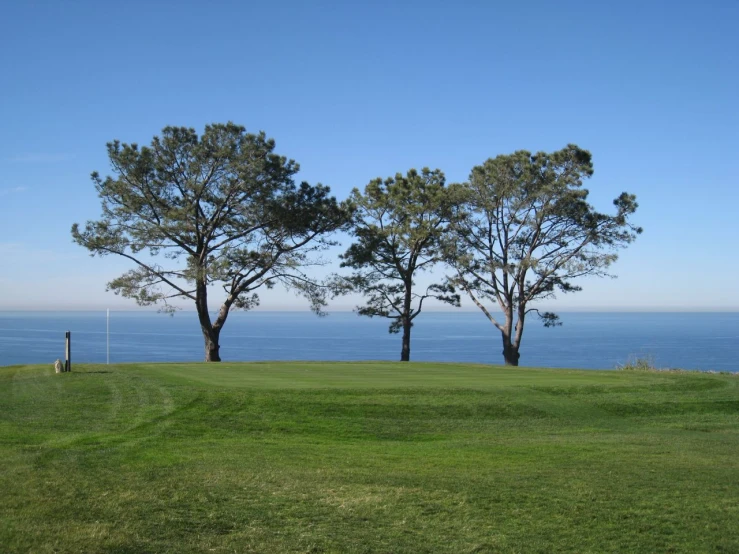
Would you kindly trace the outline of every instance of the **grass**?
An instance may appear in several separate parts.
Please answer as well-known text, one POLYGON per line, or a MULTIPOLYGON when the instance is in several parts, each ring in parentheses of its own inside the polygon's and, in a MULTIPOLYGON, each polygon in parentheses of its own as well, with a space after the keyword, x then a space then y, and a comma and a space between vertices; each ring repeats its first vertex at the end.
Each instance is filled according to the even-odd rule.
POLYGON ((52 365, 0 367, 0 549, 5 552, 615 552, 739 552, 739 377, 720 374, 519 369, 475 365, 372 363, 225 363, 75 366, 73 373, 54 375, 52 365))

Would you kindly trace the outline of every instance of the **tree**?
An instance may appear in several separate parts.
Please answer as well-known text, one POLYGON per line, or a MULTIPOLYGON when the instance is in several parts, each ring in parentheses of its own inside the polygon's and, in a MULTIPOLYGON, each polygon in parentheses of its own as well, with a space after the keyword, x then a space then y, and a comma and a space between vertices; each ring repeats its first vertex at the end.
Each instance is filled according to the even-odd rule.
POLYGON ((542 313, 531 305, 539 300, 553 298, 556 292, 568 293, 582 290, 573 280, 588 275, 607 276, 608 267, 617 260, 616 250, 630 244, 642 230, 628 221, 638 206, 634 195, 623 193, 614 200, 616 215, 600 213, 587 203, 588 190, 582 188, 583 179, 593 175, 592 154, 572 144, 554 153, 518 151, 512 154, 499 156, 473 168, 466 189, 464 204, 453 224, 447 243, 447 261, 454 271, 449 282, 463 289, 501 333, 504 359, 507 365, 519 365, 521 340, 527 315, 535 312, 547 327, 560 324, 558 316, 550 312, 542 313), (485 305, 486 301, 497 304, 503 315, 499 322, 485 305))
POLYGON ((343 261, 341 266, 353 268, 355 272, 347 279, 349 290, 361 292, 367 299, 366 305, 356 308, 360 315, 392 319, 389 330, 393 334, 402 330, 401 361, 409 361, 411 328, 416 317, 421 313, 425 299, 431 297, 458 306, 460 298, 452 286, 441 283, 431 284, 421 293, 415 292, 414 276, 430 268, 441 260, 440 240, 449 222, 453 209, 453 192, 445 187, 445 179, 442 171, 425 168, 419 173, 412 168, 405 176, 399 173, 394 177, 373 180, 366 186, 363 195, 357 188, 352 191, 350 201, 356 210, 353 222, 353 234, 356 240, 341 257, 343 261))
POLYGON ((325 304, 325 289, 310 279, 303 270, 316 261, 309 255, 332 244, 325 236, 346 224, 351 214, 321 185, 295 184, 293 177, 299 170, 298 164, 274 153, 275 142, 263 133, 249 135, 243 127, 229 123, 208 125, 200 138, 192 128, 166 127, 160 137, 154 137, 149 147, 113 141, 106 146, 115 177, 101 178, 97 172, 91 175, 102 204, 102 217, 96 221, 88 221, 82 229, 76 222, 72 228, 73 240, 98 256, 115 254, 136 263, 136 267, 110 282, 107 288, 144 306, 162 303, 165 310, 173 309, 169 301, 178 297, 194 301, 205 343, 205 361, 220 361, 219 336, 231 309, 250 309, 260 302, 255 290, 281 283, 306 296, 317 313, 325 304), (210 317, 208 301, 209 285, 220 285, 226 295, 214 320, 210 317), (166 267, 155 262, 157 257, 166 261, 166 267))

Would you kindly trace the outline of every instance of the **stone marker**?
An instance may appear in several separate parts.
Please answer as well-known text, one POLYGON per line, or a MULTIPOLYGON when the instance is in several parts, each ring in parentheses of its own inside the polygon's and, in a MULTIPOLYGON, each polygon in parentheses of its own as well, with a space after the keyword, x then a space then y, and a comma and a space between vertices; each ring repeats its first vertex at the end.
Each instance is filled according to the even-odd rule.
POLYGON ((64 366, 63 362, 59 359, 57 359, 54 363, 55 372, 58 373, 64 372, 64 366))

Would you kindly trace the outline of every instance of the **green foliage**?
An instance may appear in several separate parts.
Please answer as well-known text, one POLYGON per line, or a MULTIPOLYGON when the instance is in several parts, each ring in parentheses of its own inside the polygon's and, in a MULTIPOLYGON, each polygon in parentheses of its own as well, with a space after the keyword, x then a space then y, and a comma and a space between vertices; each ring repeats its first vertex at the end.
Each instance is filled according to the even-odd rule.
POLYGON ((583 276, 609 276, 608 269, 617 258, 616 251, 632 242, 642 230, 628 222, 638 207, 634 195, 623 193, 614 200, 616 214, 610 215, 598 212, 587 201, 588 191, 581 186, 593 173, 591 154, 572 144, 561 150, 553 153, 519 151, 491 159, 473 169, 468 183, 464 183, 465 199, 459 209, 447 241, 446 258, 455 272, 449 282, 464 290, 504 335, 504 351, 509 350, 516 363, 526 315, 532 312, 540 316, 546 326, 559 325, 558 317, 551 312, 541 313, 530 305, 537 301, 554 298, 556 292, 567 293, 582 290, 574 281, 583 276), (485 303, 496 305, 502 310, 504 319, 498 323, 485 303))
POLYGON ((365 187, 364 194, 355 188, 349 198, 355 210, 352 230, 355 240, 342 257, 342 266, 354 269, 354 273, 344 281, 349 291, 361 292, 367 299, 366 305, 357 308, 358 314, 373 317, 378 316, 391 319, 390 332, 396 333, 403 329, 407 334, 414 319, 422 312, 424 299, 432 297, 455 306, 459 306, 459 296, 451 284, 433 283, 420 293, 415 290, 415 277, 441 261, 440 250, 441 239, 448 226, 458 194, 458 189, 445 187, 445 177, 441 171, 424 168, 420 173, 411 168, 405 176, 399 173, 394 177, 373 180, 365 187))
POLYGON ((218 334, 231 308, 249 309, 259 303, 256 290, 279 282, 305 295, 317 313, 325 305, 326 289, 313 282, 305 273, 305 268, 318 262, 310 255, 333 244, 325 236, 346 224, 351 211, 331 197, 327 186, 296 185, 293 178, 300 168, 297 163, 274 153, 275 142, 263 133, 249 135, 243 127, 231 123, 208 125, 201 137, 191 128, 167 127, 146 147, 114 141, 107 148, 114 175, 103 178, 97 173, 91 174, 103 206, 101 219, 72 227, 73 240, 97 256, 116 254, 135 262, 136 268, 109 282, 108 288, 143 305, 168 304, 173 298, 187 298, 195 302, 203 330, 217 346, 218 334), (209 285, 220 285, 226 295, 216 321, 211 324, 207 298, 209 285), (155 261, 157 256, 165 262, 161 265, 155 261))
POLYGON ((3 552, 509 552, 739 552, 738 508, 739 481, 739 378, 735 376, 642 372, 517 369, 466 364, 336 363, 274 363, 75 365, 75 372, 55 375, 51 366, 0 367, 0 542, 3 552))
POLYGON ((658 370, 655 364, 653 356, 630 356, 628 360, 623 364, 617 365, 617 369, 625 371, 656 371, 658 370))

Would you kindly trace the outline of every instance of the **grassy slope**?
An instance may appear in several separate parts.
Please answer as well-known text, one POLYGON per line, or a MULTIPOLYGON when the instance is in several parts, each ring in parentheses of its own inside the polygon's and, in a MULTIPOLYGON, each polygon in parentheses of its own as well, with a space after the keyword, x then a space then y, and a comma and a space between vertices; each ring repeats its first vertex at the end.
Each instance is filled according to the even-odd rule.
POLYGON ((0 367, 0 543, 3 551, 64 552, 248 552, 738 552, 739 543, 739 377, 719 375, 512 369, 473 365, 362 363, 258 363, 254 364, 77 366, 72 374, 54 375, 50 366, 0 367))

